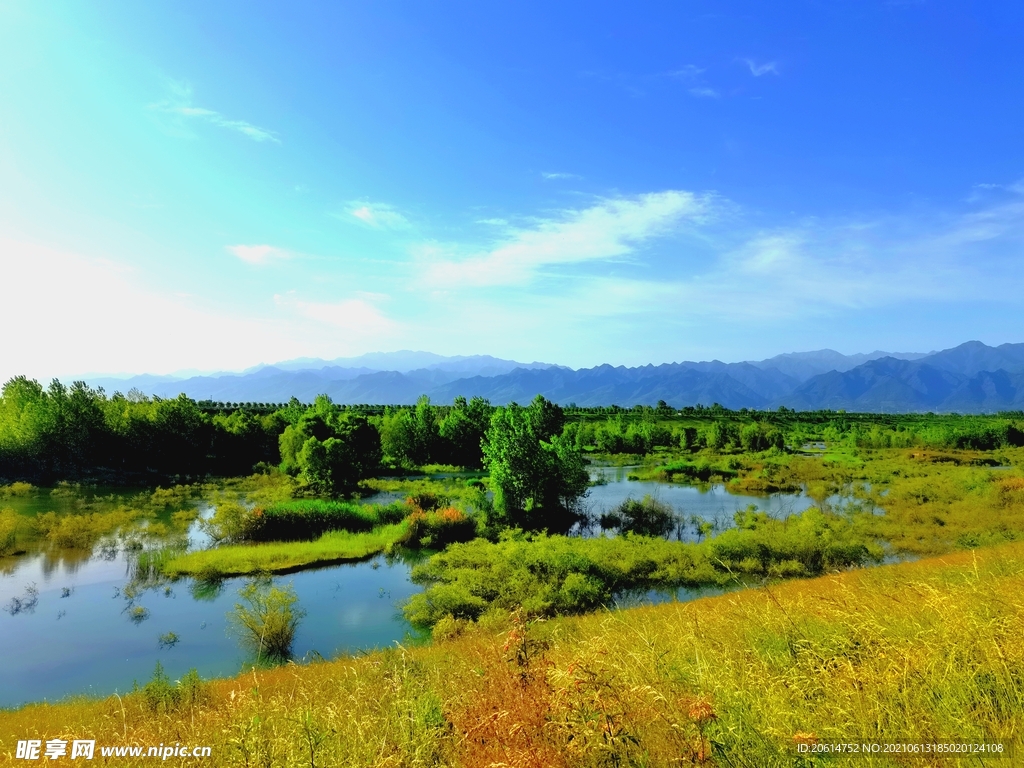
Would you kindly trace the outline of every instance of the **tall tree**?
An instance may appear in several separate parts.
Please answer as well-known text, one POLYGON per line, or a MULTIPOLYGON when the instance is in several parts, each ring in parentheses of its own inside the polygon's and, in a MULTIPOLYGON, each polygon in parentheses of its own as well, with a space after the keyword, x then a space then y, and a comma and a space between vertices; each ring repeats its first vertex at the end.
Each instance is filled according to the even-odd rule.
POLYGON ((539 396, 526 410, 514 403, 494 412, 483 443, 484 464, 489 469, 495 495, 495 508, 508 524, 531 528, 566 529, 578 511, 578 504, 588 490, 588 476, 582 456, 571 440, 550 432, 561 410, 539 396))

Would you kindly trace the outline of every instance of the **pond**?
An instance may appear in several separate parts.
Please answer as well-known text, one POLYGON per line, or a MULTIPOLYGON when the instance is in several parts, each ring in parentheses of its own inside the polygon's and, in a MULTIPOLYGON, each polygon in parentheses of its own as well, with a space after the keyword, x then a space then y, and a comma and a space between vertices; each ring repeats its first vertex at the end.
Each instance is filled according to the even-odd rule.
MULTIPOLYGON (((195 667, 202 677, 235 675, 247 660, 236 637, 229 630, 227 614, 234 606, 245 579, 228 579, 213 585, 187 579, 147 589, 130 599, 132 553, 108 538, 89 553, 76 550, 37 551, 0 561, 0 658, 17 661, 0 665, 0 708, 45 699, 52 701, 73 694, 107 695, 131 690, 134 681, 148 682, 158 660, 173 680, 195 667), (160 644, 166 634, 174 632, 177 642, 160 644), (132 608, 145 610, 133 618, 132 608)), ((306 615, 299 626, 293 647, 296 658, 325 657, 416 640, 414 630, 401 614, 400 604, 420 588, 409 581, 411 563, 381 556, 373 560, 298 573, 273 579, 276 584, 291 584, 306 615)), ((60 507, 36 499, 0 499, 0 506, 29 507, 33 512, 60 507)), ((193 526, 189 536, 197 545, 205 537, 193 526)))
MULTIPOLYGON (((804 493, 779 493, 762 496, 730 493, 725 486, 718 484, 693 485, 652 481, 630 481, 627 476, 636 470, 637 466, 590 466, 591 480, 600 483, 590 488, 584 503, 591 519, 596 520, 604 513, 612 511, 629 498, 638 500, 648 495, 671 507, 683 522, 695 516, 714 523, 718 529, 732 526, 736 512, 745 510, 752 505, 774 517, 783 518, 816 505, 815 501, 804 493)), ((598 535, 600 528, 592 525, 588 528, 578 528, 576 532, 586 535, 598 535)), ((693 538, 692 533, 684 533, 683 538, 693 538)))

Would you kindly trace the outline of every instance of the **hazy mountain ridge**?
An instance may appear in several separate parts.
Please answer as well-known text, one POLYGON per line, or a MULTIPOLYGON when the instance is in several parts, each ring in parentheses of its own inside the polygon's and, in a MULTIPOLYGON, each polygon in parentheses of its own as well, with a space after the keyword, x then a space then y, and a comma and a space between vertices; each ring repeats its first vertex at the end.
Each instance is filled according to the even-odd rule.
POLYGON ((578 370, 542 363, 525 364, 482 355, 447 358, 424 352, 379 353, 331 361, 307 359, 257 367, 242 373, 190 377, 182 380, 144 375, 127 379, 92 379, 92 384, 123 392, 133 387, 167 398, 183 392, 194 398, 230 402, 282 402, 293 396, 307 402, 324 392, 337 402, 411 404, 424 393, 437 403, 450 403, 456 396, 483 396, 496 404, 525 403, 539 393, 556 402, 583 406, 655 404, 662 399, 672 406, 719 403, 730 408, 774 408, 782 405, 803 410, 824 409, 891 412, 922 411, 977 412, 1024 409, 1024 344, 1004 344, 994 348, 974 341, 934 353, 873 353, 845 355, 833 350, 784 354, 760 361, 725 363, 716 360, 627 367, 607 364, 578 370), (392 370, 378 370, 372 366, 391 364, 392 370), (318 368, 291 368, 308 363, 318 368), (418 362, 422 367, 407 369, 418 362))

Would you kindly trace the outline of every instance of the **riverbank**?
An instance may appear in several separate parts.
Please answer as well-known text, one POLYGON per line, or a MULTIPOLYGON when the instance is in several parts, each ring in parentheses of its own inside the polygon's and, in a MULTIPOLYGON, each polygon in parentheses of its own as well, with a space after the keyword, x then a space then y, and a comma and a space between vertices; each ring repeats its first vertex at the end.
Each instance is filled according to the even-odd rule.
MULTIPOLYGON (((732 593, 721 597, 536 622, 497 618, 475 625, 449 620, 438 623, 432 646, 395 649, 318 664, 257 671, 183 690, 170 683, 118 699, 80 700, 0 712, 0 753, 13 757, 16 740, 29 738, 96 739, 98 744, 143 745, 174 742, 210 746, 217 764, 420 765, 597 766, 615 757, 623 764, 669 765, 675 762, 769 766, 798 764, 796 744, 854 739, 922 743, 1020 741, 1024 717, 1024 543, 1012 544, 732 593)), ((872 760, 871 765, 910 765, 906 757, 872 760)), ((146 759, 123 758, 117 765, 143 765, 146 759)))

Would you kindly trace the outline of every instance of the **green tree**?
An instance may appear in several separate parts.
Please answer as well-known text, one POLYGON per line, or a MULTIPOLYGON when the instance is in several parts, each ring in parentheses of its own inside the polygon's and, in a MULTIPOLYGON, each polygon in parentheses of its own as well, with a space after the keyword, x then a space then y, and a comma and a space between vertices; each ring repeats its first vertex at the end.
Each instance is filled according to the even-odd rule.
POLYGON ((359 480, 370 476, 378 470, 381 457, 380 440, 377 430, 368 423, 365 417, 353 414, 339 414, 331 419, 330 428, 333 434, 322 440, 312 435, 306 439, 296 457, 296 463, 303 479, 312 488, 319 493, 337 495, 356 486, 359 480))
POLYGON ((490 422, 490 416, 493 409, 487 401, 482 398, 477 397, 468 402, 464 397, 459 396, 455 400, 453 406, 440 424, 439 430, 443 449, 443 463, 466 467, 481 467, 483 459, 482 441, 490 422))
POLYGON ((494 412, 483 443, 484 464, 489 469, 495 493, 495 508, 507 523, 523 527, 561 529, 572 518, 588 488, 588 476, 582 456, 571 440, 550 431, 557 422, 551 418, 555 412, 544 398, 537 398, 526 410, 514 403, 494 412))
POLYGON ((416 444, 416 432, 411 412, 405 408, 399 409, 388 409, 380 420, 379 429, 382 451, 385 457, 394 462, 408 466, 415 466, 416 444))

